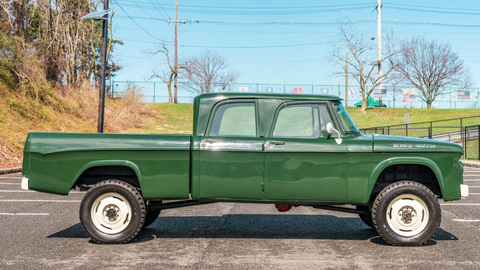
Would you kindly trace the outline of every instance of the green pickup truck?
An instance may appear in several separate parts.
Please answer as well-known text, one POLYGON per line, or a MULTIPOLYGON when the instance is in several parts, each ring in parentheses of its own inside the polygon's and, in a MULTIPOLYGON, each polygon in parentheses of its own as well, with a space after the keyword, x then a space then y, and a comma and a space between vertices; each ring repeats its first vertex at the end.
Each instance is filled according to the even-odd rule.
POLYGON ((463 185, 463 165, 459 160, 465 150, 458 144, 427 139, 360 133, 343 106, 339 97, 328 95, 304 95, 229 93, 210 93, 197 96, 194 100, 193 135, 140 134, 29 133, 24 150, 22 188, 63 195, 74 189, 86 191, 80 206, 80 221, 86 233, 96 242, 110 244, 127 242, 135 238, 140 231, 158 218, 161 210, 217 202, 262 203, 273 204, 281 212, 300 206, 355 213, 369 226, 376 229, 382 238, 392 245, 421 245, 430 241, 440 227, 441 211, 438 199, 446 201, 457 200, 468 195, 468 186, 463 185))

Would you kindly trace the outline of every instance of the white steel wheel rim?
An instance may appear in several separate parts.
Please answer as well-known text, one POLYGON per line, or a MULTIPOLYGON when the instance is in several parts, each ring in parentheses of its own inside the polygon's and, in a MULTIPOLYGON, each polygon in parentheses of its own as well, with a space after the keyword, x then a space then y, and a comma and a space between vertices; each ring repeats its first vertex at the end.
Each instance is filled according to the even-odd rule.
POLYGON ((424 230, 428 224, 429 218, 429 211, 424 201, 415 195, 405 194, 397 197, 388 205, 386 216, 387 222, 390 228, 396 233, 402 236, 407 237, 415 236, 424 230))
POLYGON ((108 234, 114 234, 123 231, 129 224, 131 220, 132 212, 131 207, 127 200, 121 195, 117 193, 107 193, 98 197, 94 202, 91 209, 91 218, 96 228, 102 232, 108 234))

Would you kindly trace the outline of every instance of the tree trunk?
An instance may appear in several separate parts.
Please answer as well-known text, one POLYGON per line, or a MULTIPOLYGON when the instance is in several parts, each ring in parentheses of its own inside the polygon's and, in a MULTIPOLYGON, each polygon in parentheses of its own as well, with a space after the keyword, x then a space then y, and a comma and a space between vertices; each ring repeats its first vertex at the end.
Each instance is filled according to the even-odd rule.
POLYGON ((362 115, 366 115, 367 99, 368 98, 362 98, 361 113, 362 115))
POLYGON ((168 105, 169 104, 173 104, 172 94, 171 85, 172 81, 171 78, 167 84, 167 86, 169 97, 168 105))

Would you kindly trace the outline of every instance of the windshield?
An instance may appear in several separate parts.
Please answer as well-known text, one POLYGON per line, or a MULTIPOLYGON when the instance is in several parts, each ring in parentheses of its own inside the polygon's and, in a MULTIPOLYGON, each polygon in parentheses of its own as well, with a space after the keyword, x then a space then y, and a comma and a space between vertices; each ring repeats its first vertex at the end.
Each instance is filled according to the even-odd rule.
POLYGON ((344 129, 345 134, 346 133, 359 133, 359 131, 346 110, 342 104, 342 103, 339 102, 334 104, 335 110, 337 114, 344 129))

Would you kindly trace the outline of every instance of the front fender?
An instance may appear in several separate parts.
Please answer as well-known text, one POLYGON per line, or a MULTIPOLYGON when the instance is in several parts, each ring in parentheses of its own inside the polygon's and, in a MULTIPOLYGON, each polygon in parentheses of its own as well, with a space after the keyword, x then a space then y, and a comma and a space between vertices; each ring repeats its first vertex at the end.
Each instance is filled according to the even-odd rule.
POLYGON ((134 171, 136 175, 140 185, 141 188, 142 186, 142 179, 140 170, 136 164, 130 161, 122 160, 102 160, 98 161, 93 161, 88 163, 81 168, 77 173, 71 185, 71 189, 77 181, 80 176, 88 169, 93 168, 91 167, 112 166, 122 166, 130 168, 134 171))
POLYGON ((367 192, 368 191, 366 198, 369 198, 372 192, 376 182, 381 173, 388 167, 394 165, 423 165, 429 167, 434 173, 436 177, 441 190, 442 194, 444 194, 445 186, 443 176, 440 169, 436 163, 430 159, 422 157, 396 157, 398 158, 392 157, 394 158, 389 158, 379 163, 372 172, 369 179, 367 192))

